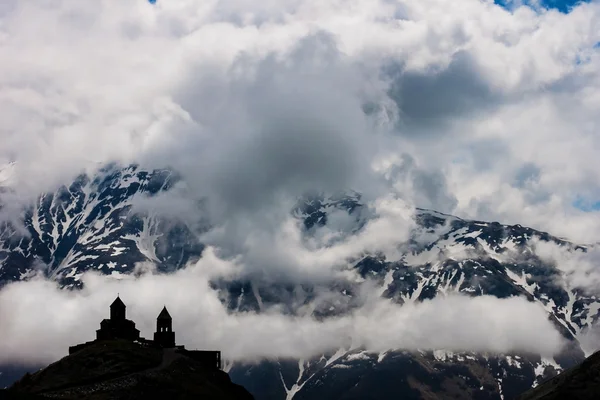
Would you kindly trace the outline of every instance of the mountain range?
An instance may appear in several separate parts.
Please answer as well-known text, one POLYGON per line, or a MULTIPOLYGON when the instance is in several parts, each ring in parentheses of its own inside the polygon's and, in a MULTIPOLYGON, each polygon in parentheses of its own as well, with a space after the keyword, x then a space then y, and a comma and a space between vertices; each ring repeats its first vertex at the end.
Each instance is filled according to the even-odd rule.
MULTIPOLYGON (((447 349, 409 351, 394 349, 379 353, 371 353, 361 348, 340 348, 310 359, 265 360, 250 364, 230 362, 225 368, 235 383, 245 386, 258 400, 341 399, 372 399, 387 398, 386 394, 395 393, 407 399, 431 398, 511 399, 581 361, 591 352, 583 346, 582 335, 598 322, 600 301, 596 296, 569 286, 558 266, 536 255, 535 243, 546 242, 573 251, 587 252, 588 247, 525 226, 464 219, 431 210, 416 209, 412 239, 397 245, 403 256, 390 261, 381 253, 367 254, 352 262, 352 271, 361 278, 355 282, 335 282, 329 289, 339 294, 335 301, 315 308, 312 314, 320 320, 349 313, 356 307, 355 295, 367 281, 376 283, 381 296, 400 305, 443 297, 455 292, 474 297, 486 295, 502 299, 520 295, 542 307, 569 345, 553 359, 534 354, 492 354, 451 351, 447 349)), ((13 221, 0 224, 0 286, 41 274, 58 282, 66 290, 77 290, 81 285, 81 275, 90 270, 114 276, 134 273, 138 262, 151 261, 161 273, 171 273, 202 257, 205 247, 192 227, 182 221, 135 209, 136 201, 170 191, 182 177, 169 170, 145 170, 135 165, 124 167, 109 165, 91 176, 84 174, 54 192, 41 194, 36 204, 23 210, 19 227, 13 221)), ((302 225, 307 236, 326 223, 333 213, 344 212, 354 223, 347 235, 359 233, 373 215, 359 193, 350 192, 332 195, 319 194, 302 198, 290 212, 302 225)), ((288 284, 262 283, 253 279, 213 282, 231 312, 256 311, 275 305, 293 313, 295 306, 289 303, 298 287, 288 284)), ((14 366, 0 366, 5 376, 15 376, 14 366)), ((310 303, 312 288, 303 282, 302 289, 310 303)), ((10 186, 0 187, 0 194, 10 192, 10 186)), ((0 376, 0 386, 9 384, 0 376)))

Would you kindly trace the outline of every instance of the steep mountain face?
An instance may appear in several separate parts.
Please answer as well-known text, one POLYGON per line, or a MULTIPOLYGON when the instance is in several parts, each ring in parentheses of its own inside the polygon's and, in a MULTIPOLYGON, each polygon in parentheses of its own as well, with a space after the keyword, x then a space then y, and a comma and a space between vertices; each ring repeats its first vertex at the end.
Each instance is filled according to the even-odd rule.
MULTIPOLYGON (((490 295, 500 298, 522 296, 540 305, 570 344, 563 353, 551 360, 532 354, 492 354, 454 353, 444 350, 407 352, 393 349, 377 355, 358 348, 342 348, 309 360, 264 361, 255 365, 231 364, 226 367, 235 382, 243 385, 258 399, 307 399, 330 398, 351 399, 386 398, 385 394, 398 393, 404 398, 444 398, 511 399, 556 373, 583 360, 585 356, 580 344, 581 335, 598 321, 600 301, 597 297, 569 287, 560 269, 536 256, 534 249, 536 241, 552 242, 576 252, 587 249, 530 228, 463 219, 420 208, 415 215, 416 227, 410 240, 397 246, 403 256, 391 261, 381 254, 366 254, 352 263, 357 280, 330 283, 327 289, 339 295, 328 302, 315 302, 317 288, 311 285, 275 284, 256 281, 220 281, 214 283, 231 312, 265 309, 273 305, 290 314, 297 312, 300 291, 301 305, 313 304, 312 314, 318 318, 345 314, 360 306, 356 294, 365 282, 377 282, 381 296, 400 304, 421 301, 457 292, 470 296, 490 295)), ((162 272, 169 272, 202 255, 203 246, 184 223, 137 211, 132 206, 137 196, 152 196, 171 189, 178 178, 168 171, 145 171, 134 166, 123 169, 109 167, 92 178, 81 176, 69 187, 62 188, 55 193, 42 195, 37 205, 23 214, 23 223, 29 235, 20 235, 16 227, 6 224, 0 230, 0 283, 29 278, 38 270, 68 287, 77 287, 83 271, 96 270, 106 274, 131 274, 139 261, 152 261, 162 272)), ((313 235, 338 213, 344 213, 348 222, 343 235, 353 235, 361 231, 374 214, 356 192, 332 196, 315 196, 301 200, 291 213, 303 222, 306 236, 313 235)))
POLYGON ((40 272, 60 282, 67 287, 78 286, 80 277, 84 271, 95 270, 105 274, 131 273, 138 262, 147 261, 155 263, 160 271, 168 272, 184 266, 189 260, 200 257, 203 247, 183 222, 166 220, 146 213, 136 213, 132 211, 132 203, 136 198, 154 195, 171 189, 178 179, 172 172, 166 170, 144 171, 132 166, 122 169, 111 166, 101 170, 94 178, 82 174, 69 186, 60 187, 55 193, 43 193, 36 204, 23 212, 22 221, 27 233, 20 232, 20 227, 5 222, 0 227, 0 283, 25 279, 40 272))
MULTIPOLYGON (((367 256, 356 263, 354 267, 362 277, 378 281, 381 286, 381 295, 401 304, 423 300, 458 292, 471 296, 490 295, 500 298, 523 296, 541 305, 570 344, 569 348, 552 360, 529 354, 490 354, 454 353, 442 350, 411 353, 391 350, 377 355, 359 349, 345 348, 312 360, 264 362, 257 366, 233 366, 231 372, 233 379, 243 384, 260 399, 358 398, 385 398, 386 393, 402 393, 404 398, 452 398, 511 399, 561 370, 579 362, 585 357, 578 340, 581 334, 597 322, 600 303, 596 297, 567 287, 559 269, 542 261, 532 250, 533 240, 550 241, 575 251, 586 251, 585 247, 575 245, 545 233, 518 225, 510 226, 480 221, 469 221, 421 208, 416 217, 418 225, 413 240, 406 244, 406 252, 400 261, 390 262, 381 257, 367 256), (426 243, 416 239, 424 237, 423 233, 431 234, 434 239, 426 243), (273 388, 272 382, 281 382, 280 388, 273 388)), ((327 209, 343 207, 357 216, 357 225, 361 225, 360 198, 346 198, 342 201, 326 199, 311 199, 300 207, 307 229, 327 222, 327 209)), ((252 298, 258 296, 263 304, 273 297, 273 287, 234 293, 236 305, 243 304, 249 309, 257 302, 252 298)), ((330 306, 329 313, 344 312, 353 305, 351 300, 330 306)), ((340 288, 351 299, 356 287, 340 288)))

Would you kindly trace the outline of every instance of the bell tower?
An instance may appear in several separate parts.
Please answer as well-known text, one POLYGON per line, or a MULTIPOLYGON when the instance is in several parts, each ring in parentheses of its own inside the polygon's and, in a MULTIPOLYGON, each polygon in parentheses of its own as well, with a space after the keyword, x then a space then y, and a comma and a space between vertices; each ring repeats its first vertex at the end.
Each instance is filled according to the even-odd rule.
POLYGON ((172 319, 168 311, 165 306, 157 318, 156 331, 154 334, 154 342, 162 347, 168 348, 171 347, 175 347, 175 334, 172 329, 172 319))

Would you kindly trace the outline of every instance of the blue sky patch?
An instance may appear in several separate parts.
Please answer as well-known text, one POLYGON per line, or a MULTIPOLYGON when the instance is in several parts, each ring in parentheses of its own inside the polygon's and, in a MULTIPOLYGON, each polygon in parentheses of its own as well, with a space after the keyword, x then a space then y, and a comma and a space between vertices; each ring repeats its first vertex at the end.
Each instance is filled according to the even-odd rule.
POLYGON ((504 8, 511 10, 517 8, 520 4, 526 5, 530 5, 535 9, 540 4, 543 8, 550 9, 555 9, 563 13, 567 13, 573 8, 580 3, 589 1, 575 0, 542 0, 538 1, 532 0, 494 0, 495 4, 499 5, 504 8))
POLYGON ((586 212, 599 211, 600 211, 600 200, 595 201, 591 201, 586 199, 582 197, 577 197, 575 201, 572 203, 574 207, 586 212))

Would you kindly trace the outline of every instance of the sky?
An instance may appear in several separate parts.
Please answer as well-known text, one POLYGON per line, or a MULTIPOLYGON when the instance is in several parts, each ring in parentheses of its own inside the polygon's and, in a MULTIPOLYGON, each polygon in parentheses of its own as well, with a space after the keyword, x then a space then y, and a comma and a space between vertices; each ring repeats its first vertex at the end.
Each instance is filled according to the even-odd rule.
MULTIPOLYGON (((494 3, 503 7, 509 10, 513 10, 518 7, 523 5, 527 5, 534 8, 543 7, 549 9, 555 9, 561 12, 566 13, 570 11, 573 7, 582 2, 581 0, 567 0, 527 1, 503 0, 494 0, 494 3)), ((148 0, 148 2, 152 4, 156 4, 157 0, 148 0)))
MULTIPOLYGON (((600 115, 600 2, 579 3, 572 8, 527 6, 514 2, 505 7, 482 0, 270 0, 259 2, 244 0, 97 1, 85 4, 77 0, 7 1, 0 3, 0 60, 0 93, 0 164, 17 163, 0 177, 10 188, 0 218, 9 218, 43 192, 53 190, 82 171, 93 171, 107 162, 138 163, 147 168, 170 167, 180 172, 185 183, 177 202, 157 198, 156 208, 191 220, 189 204, 208 197, 207 212, 215 229, 203 240, 231 258, 211 260, 226 265, 237 254, 240 269, 266 271, 269 277, 319 275, 357 250, 393 249, 393 244, 408 235, 415 206, 465 217, 528 226, 582 243, 600 242, 600 137, 598 130, 600 115), (289 219, 289 211, 298 196, 308 191, 359 190, 380 217, 367 234, 328 249, 302 242, 298 229, 289 219)), ((61 308, 108 303, 112 281, 91 277, 98 292, 60 293, 47 281, 16 285, 0 291, 0 311, 6 319, 20 289, 33 299, 22 315, 45 297, 61 308)), ((308 318, 298 322, 320 337, 329 329, 356 329, 356 337, 367 343, 359 315, 321 328, 308 318)), ((543 328, 542 323, 526 333, 507 323, 506 335, 515 339, 503 349, 531 347, 543 352, 532 338, 543 328)), ((151 290, 154 274, 127 285, 133 298, 165 301, 151 290)), ((34 337, 31 326, 15 325, 10 348, 17 348, 19 338, 34 337)), ((469 307, 507 307, 501 300, 461 300, 469 307)), ((409 319, 427 312, 427 307, 392 311, 376 302, 382 313, 407 313, 409 319)), ((53 332, 52 358, 62 346, 60 324, 53 332)), ((269 322, 285 331, 295 322, 277 315, 269 322)), ((229 320, 215 302, 211 315, 225 325, 229 320)), ((541 315, 523 304, 521 318, 534 320, 541 315)), ((446 320, 444 330, 460 330, 463 325, 446 320)), ((484 324, 472 322, 472 331, 486 333, 484 324)), ((548 327, 550 348, 559 345, 548 327)), ((182 293, 193 297, 193 289, 182 284, 182 293)), ((214 301, 215 295, 208 288, 201 293, 214 301)), ((429 343, 391 343, 413 347, 429 343)), ((181 284, 184 273, 171 278, 181 284)), ((185 295, 176 303, 185 309, 185 295)), ((190 330, 197 323, 188 315, 190 330)), ((449 347, 466 347, 461 340, 449 347)), ((477 349, 494 345, 478 342, 477 349)), ((208 343, 224 345, 217 337, 208 343)), ((240 351, 236 356, 253 357, 240 351)))
MULTIPOLYGON (((543 8, 548 9, 552 9, 557 10, 563 13, 567 13, 571 11, 574 7, 581 3, 587 2, 588 1, 576 0, 534 0, 530 1, 512 0, 494 0, 495 3, 509 10, 513 10, 518 7, 524 5, 529 6, 533 8, 539 9, 543 8)), ((157 1, 151 1, 154 3, 157 1)))
POLYGON ((334 1, 272 1, 256 6, 244 0, 201 3, 181 0, 152 4, 139 0, 121 6, 102 1, 84 7, 66 0, 37 2, 7 1, 0 8, 2 58, 13 61, 2 66, 1 161, 20 160, 15 176, 20 200, 26 201, 71 179, 74 174, 109 161, 175 167, 185 172, 194 193, 221 197, 224 216, 232 209, 254 210, 278 196, 291 197, 308 188, 353 188, 375 198, 388 190, 377 179, 410 158, 410 166, 399 189, 409 203, 466 217, 526 225, 585 243, 600 241, 597 207, 584 206, 600 202, 597 122, 598 2, 578 4, 570 13, 512 5, 510 11, 489 1, 461 0, 455 9, 433 0, 426 6, 411 2, 354 0, 341 12, 334 1), (290 128, 280 136, 278 123, 290 128))

